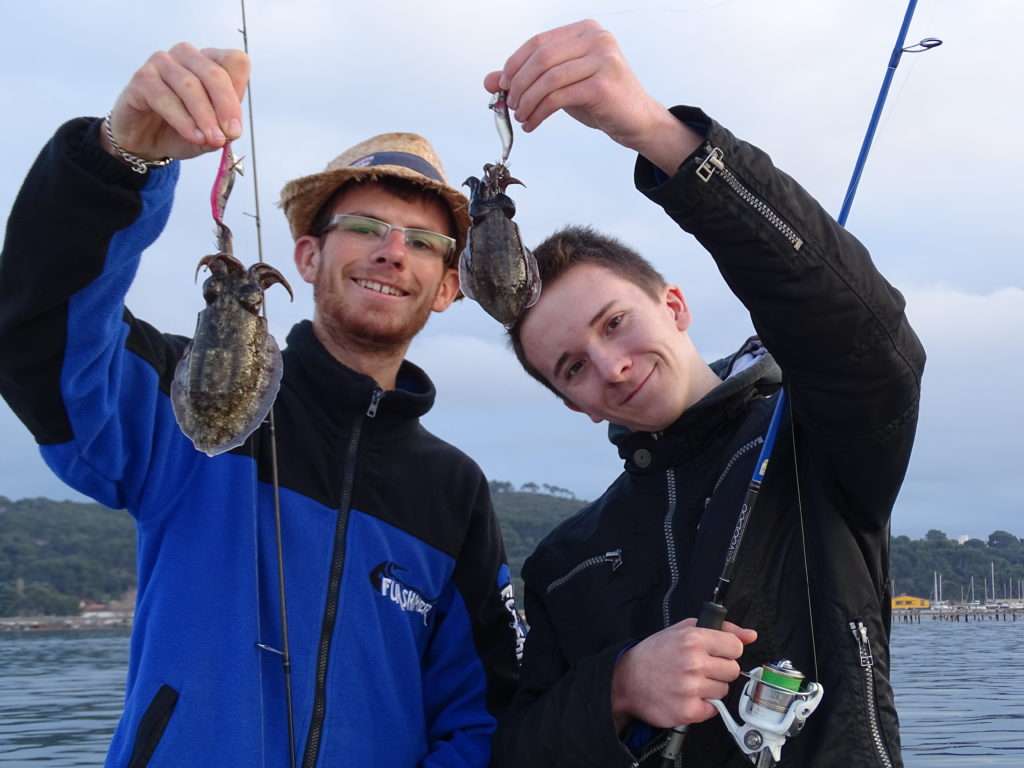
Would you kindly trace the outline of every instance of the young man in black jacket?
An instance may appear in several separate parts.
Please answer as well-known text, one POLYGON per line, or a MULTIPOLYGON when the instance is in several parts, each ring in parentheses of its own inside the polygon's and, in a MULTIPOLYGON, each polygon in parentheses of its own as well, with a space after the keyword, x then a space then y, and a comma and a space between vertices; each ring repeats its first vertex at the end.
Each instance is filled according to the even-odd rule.
POLYGON ((783 764, 805 766, 901 766, 897 718, 889 678, 889 517, 905 472, 915 431, 924 353, 905 316, 902 296, 875 270, 865 249, 759 149, 739 140, 696 108, 659 106, 635 79, 611 35, 588 20, 533 37, 484 81, 488 91, 508 90, 508 102, 528 131, 559 109, 638 152, 635 186, 708 249, 731 289, 749 310, 759 335, 729 358, 707 365, 690 339, 691 312, 681 292, 629 249, 587 229, 571 228, 555 234, 535 250, 544 283, 541 299, 509 330, 521 363, 572 409, 607 422, 626 469, 600 498, 548 535, 524 566, 528 634, 518 694, 498 730, 495 762, 503 766, 630 766, 655 764, 668 727, 692 723, 680 761, 686 766, 749 766, 707 700, 737 696, 740 670, 785 658, 825 688, 821 706, 783 750, 783 764), (743 541, 727 600, 729 622, 719 631, 694 627, 694 617, 713 594, 782 382, 792 403, 743 541))

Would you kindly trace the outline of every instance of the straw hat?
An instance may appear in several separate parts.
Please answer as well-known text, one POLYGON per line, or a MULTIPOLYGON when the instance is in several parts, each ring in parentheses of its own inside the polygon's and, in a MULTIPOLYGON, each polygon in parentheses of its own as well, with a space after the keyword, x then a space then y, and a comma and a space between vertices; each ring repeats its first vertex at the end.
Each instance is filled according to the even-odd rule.
POLYGON ((377 135, 348 149, 329 163, 323 172, 289 181, 282 190, 279 204, 284 210, 294 239, 309 234, 314 218, 321 208, 340 187, 352 180, 372 180, 385 176, 404 179, 426 189, 436 191, 441 201, 447 205, 455 223, 456 248, 453 260, 457 258, 465 246, 470 221, 467 198, 448 183, 439 157, 426 139, 414 133, 395 132, 377 135))

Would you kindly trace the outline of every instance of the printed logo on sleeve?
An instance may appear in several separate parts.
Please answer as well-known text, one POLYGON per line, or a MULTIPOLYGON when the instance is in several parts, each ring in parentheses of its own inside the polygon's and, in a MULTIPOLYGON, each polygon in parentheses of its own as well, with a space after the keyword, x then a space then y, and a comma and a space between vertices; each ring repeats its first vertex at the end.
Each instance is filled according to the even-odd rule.
POLYGON ((514 589, 508 566, 504 564, 499 567, 498 580, 498 586, 501 598, 510 616, 509 626, 515 633, 515 644, 517 660, 521 663, 524 649, 527 631, 527 627, 516 608, 514 589))

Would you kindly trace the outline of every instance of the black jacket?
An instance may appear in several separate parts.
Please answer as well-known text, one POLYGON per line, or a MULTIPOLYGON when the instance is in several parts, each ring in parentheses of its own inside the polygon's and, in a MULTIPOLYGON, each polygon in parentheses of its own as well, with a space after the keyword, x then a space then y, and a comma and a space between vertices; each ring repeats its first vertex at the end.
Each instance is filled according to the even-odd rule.
MULTIPOLYGON (((667 180, 643 157, 636 164, 635 185, 710 251, 729 286, 750 311, 757 331, 784 371, 793 417, 780 433, 758 504, 749 523, 727 602, 729 619, 760 634, 741 659, 743 670, 784 657, 825 686, 823 702, 803 732, 785 745, 782 766, 900 766, 898 721, 889 682, 888 520, 908 462, 916 424, 924 351, 905 318, 903 297, 875 270, 865 249, 760 150, 735 138, 696 109, 674 108, 675 116, 703 130, 708 140, 667 180)), ((602 497, 548 535, 524 566, 528 634, 519 691, 497 734, 496 765, 623 766, 656 764, 659 738, 631 751, 618 739, 611 716, 610 691, 614 663, 625 647, 669 625, 696 614, 711 594, 778 394, 778 368, 769 356, 718 387, 659 435, 611 429, 626 469, 602 497)), ((749 766, 716 717, 689 730, 683 752, 683 766, 749 766)), ((733 685, 733 702, 744 681, 733 685)))

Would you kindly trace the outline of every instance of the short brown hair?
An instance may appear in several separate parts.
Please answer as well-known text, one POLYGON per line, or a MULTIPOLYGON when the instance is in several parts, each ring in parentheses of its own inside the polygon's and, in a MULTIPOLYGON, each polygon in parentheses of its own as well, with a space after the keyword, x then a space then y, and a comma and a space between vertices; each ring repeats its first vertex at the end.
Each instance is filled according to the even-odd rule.
MULTIPOLYGON (((601 267, 637 286, 655 301, 659 301, 663 290, 667 284, 663 276, 641 255, 618 240, 585 226, 568 226, 552 234, 532 251, 537 262, 542 285, 546 288, 552 285, 573 267, 585 264, 601 267)), ((531 310, 522 313, 508 329, 508 336, 515 355, 526 372, 561 398, 565 397, 527 359, 521 340, 521 326, 531 310)))

